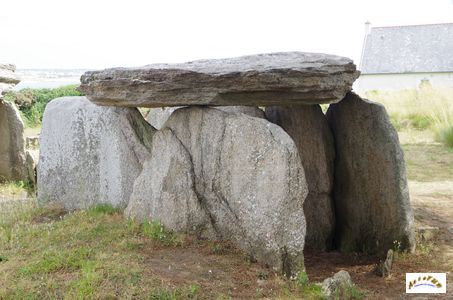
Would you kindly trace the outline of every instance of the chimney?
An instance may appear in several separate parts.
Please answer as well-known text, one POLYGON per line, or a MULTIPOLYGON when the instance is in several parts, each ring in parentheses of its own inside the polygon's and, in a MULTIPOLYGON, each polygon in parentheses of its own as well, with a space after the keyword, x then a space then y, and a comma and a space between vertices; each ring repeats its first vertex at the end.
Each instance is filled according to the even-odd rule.
POLYGON ((371 23, 370 21, 366 21, 365 24, 365 35, 368 35, 370 33, 371 29, 371 23))
POLYGON ((362 48, 361 56, 360 60, 359 69, 361 72, 363 65, 363 61, 365 48, 366 46, 367 38, 371 31, 371 23, 370 21, 366 21, 365 24, 365 31, 363 43, 362 48))

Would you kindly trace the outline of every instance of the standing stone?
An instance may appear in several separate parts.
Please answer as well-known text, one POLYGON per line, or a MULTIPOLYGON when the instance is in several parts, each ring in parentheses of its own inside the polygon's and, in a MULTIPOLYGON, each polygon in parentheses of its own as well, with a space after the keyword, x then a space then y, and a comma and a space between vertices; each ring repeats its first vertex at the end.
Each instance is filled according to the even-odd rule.
POLYGON ((216 238, 230 240, 248 253, 253 258, 289 275, 294 274, 303 266, 303 252, 305 236, 305 220, 303 212, 303 204, 307 191, 304 173, 296 147, 290 137, 279 127, 263 119, 248 116, 244 114, 230 114, 217 109, 206 107, 195 107, 177 109, 165 124, 162 141, 156 140, 157 146, 153 145, 153 158, 146 165, 134 188, 133 196, 127 210, 129 216, 142 216, 144 211, 152 218, 156 216, 165 216, 161 221, 173 227, 190 226, 186 230, 197 228, 214 233, 216 238), (154 182, 145 187, 148 175, 154 182), (156 167, 159 174, 151 175, 156 167), (179 143, 169 134, 171 130, 179 143))
POLYGON ((150 126, 143 118, 137 109, 103 107, 93 104, 84 97, 64 97, 53 100, 47 105, 43 118, 43 125, 40 140, 40 157, 38 167, 38 198, 42 201, 53 201, 60 202, 69 210, 89 207, 101 203, 107 203, 117 207, 125 207, 128 203, 134 182, 142 170, 142 165, 150 156, 149 150, 155 129, 150 126))
POLYGON ((182 108, 179 106, 175 107, 169 107, 155 108, 151 108, 146 118, 147 122, 152 125, 152 126, 158 130, 160 130, 173 112, 177 109, 182 108))
POLYGON ((4 93, 8 91, 13 87, 20 82, 20 80, 17 74, 15 74, 15 66, 11 64, 0 64, 0 99, 4 93))
MULTIPOLYGON (((163 127, 165 123, 173 112, 177 109, 182 107, 173 107, 151 108, 146 119, 148 123, 149 123, 155 128, 159 130, 163 127)), ((262 110, 257 107, 249 106, 220 106, 216 107, 212 107, 229 113, 243 113, 255 117, 264 118, 264 114, 263 110, 262 110)))
POLYGON ((265 114, 263 110, 255 106, 216 106, 218 107, 213 107, 215 108, 223 111, 228 113, 237 114, 241 113, 254 117, 261 118, 265 119, 265 114))
POLYGON ((19 180, 27 180, 25 149, 24 130, 24 126, 18 110, 13 103, 0 100, 0 181, 19 180))
POLYGON ((37 150, 26 150, 26 155, 25 153, 26 159, 26 167, 27 177, 30 184, 34 192, 36 192, 36 187, 37 181, 36 183, 37 176, 36 171, 37 163, 39 159, 39 154, 37 150))
POLYGON ((332 196, 331 195, 333 188, 333 169, 335 154, 333 137, 326 118, 319 105, 307 105, 303 106, 275 106, 266 108, 266 117, 272 122, 282 127, 293 139, 299 152, 307 181, 309 193, 304 203, 304 211, 307 223, 306 248, 324 249, 332 249, 333 245, 333 238, 335 226, 335 216, 332 196))
POLYGON ((359 74, 353 62, 348 58, 325 54, 296 52, 282 52, 223 59, 200 60, 181 64, 157 64, 136 68, 118 68, 99 71, 90 71, 82 75, 80 88, 90 100, 97 104, 134 107, 155 107, 205 105, 221 106, 242 105, 260 106, 279 105, 333 103, 341 100, 352 88, 352 84, 359 74))
POLYGON ((410 203, 403 152, 400 146, 397 133, 391 124, 386 111, 383 105, 365 100, 353 93, 349 93, 340 103, 330 106, 327 116, 334 135, 336 149, 334 194, 337 222, 336 240, 340 249, 344 251, 364 251, 370 253, 385 253, 388 249, 393 248, 395 241, 401 244, 401 249, 412 251, 415 247, 414 221, 412 208, 410 203))
POLYGON ((202 209, 194 188, 195 178, 190 155, 181 143, 174 135, 170 129, 166 128, 156 132, 153 138, 152 149, 151 148, 152 157, 145 162, 142 172, 135 182, 129 204, 125 212, 127 216, 138 219, 142 221, 149 220, 158 220, 167 228, 174 231, 197 232, 204 229, 203 223, 209 224, 208 217, 202 209))

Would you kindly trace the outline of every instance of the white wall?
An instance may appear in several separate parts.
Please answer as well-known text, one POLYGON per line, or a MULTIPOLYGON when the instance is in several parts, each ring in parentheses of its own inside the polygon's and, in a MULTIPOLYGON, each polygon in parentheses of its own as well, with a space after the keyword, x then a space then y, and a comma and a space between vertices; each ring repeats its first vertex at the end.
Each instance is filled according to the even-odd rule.
POLYGON ((411 89, 418 88, 423 80, 428 80, 432 87, 437 88, 447 88, 445 87, 453 88, 453 72, 448 73, 419 73, 397 74, 363 74, 354 82, 353 88, 355 91, 361 93, 372 90, 392 90, 411 89))

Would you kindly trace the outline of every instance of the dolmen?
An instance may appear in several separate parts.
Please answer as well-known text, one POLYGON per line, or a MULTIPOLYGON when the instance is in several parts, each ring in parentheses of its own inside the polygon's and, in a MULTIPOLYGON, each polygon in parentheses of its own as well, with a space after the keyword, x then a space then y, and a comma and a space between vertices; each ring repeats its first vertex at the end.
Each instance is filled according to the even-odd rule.
POLYGON ((351 92, 352 84, 359 74, 353 62, 348 58, 316 53, 289 52, 256 55, 227 59, 203 60, 180 64, 159 64, 136 68, 119 68, 87 72, 82 76, 80 89, 87 97, 66 97, 53 100, 46 108, 40 142, 41 148, 38 170, 38 198, 42 201, 59 201, 69 209, 82 209, 100 203, 108 203, 124 209, 126 215, 139 221, 158 220, 169 229, 193 234, 201 238, 229 240, 243 250, 253 259, 289 276, 303 270, 303 248, 364 252, 375 254, 385 253, 397 240, 403 250, 412 251, 415 245, 413 212, 410 203, 403 154, 395 131, 383 106, 363 99, 351 92), (151 107, 147 123, 137 107, 151 107), (326 115, 319 104, 331 104, 326 115))
POLYGON ((14 103, 3 100, 3 95, 14 87, 20 80, 15 71, 15 66, 11 64, 0 64, 0 182, 9 181, 20 181, 29 179, 27 170, 25 146, 24 129, 24 124, 21 118, 19 111, 14 103))

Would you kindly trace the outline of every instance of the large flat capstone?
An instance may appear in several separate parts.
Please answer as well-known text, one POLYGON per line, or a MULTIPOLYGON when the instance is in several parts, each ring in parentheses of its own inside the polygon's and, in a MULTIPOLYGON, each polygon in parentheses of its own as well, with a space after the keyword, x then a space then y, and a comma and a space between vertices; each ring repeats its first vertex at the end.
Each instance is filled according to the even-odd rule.
POLYGON ((284 52, 280 53, 263 54, 224 59, 201 60, 179 64, 157 64, 136 68, 116 68, 99 71, 90 71, 82 75, 80 88, 92 102, 102 105, 137 107, 153 107, 203 105, 229 106, 233 105, 260 106, 279 105, 335 103, 341 100, 352 87, 352 84, 359 74, 353 62, 348 58, 324 54, 296 52, 284 52))

